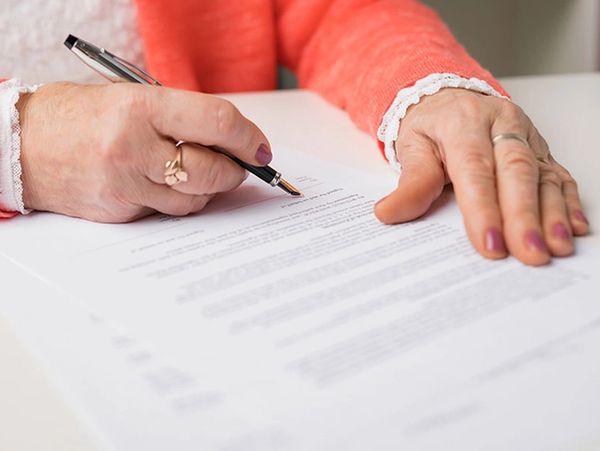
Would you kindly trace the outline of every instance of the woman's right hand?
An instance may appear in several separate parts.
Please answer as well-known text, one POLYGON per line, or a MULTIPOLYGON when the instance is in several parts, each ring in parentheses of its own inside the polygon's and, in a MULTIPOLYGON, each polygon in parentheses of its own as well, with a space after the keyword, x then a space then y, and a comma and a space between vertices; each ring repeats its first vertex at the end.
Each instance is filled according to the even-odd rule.
POLYGON ((272 157, 268 141, 258 127, 246 118, 229 102, 214 96, 159 87, 130 84, 86 85, 57 83, 44 86, 34 93, 22 95, 17 105, 20 114, 22 175, 25 208, 50 211, 102 222, 128 222, 156 211, 172 215, 184 215, 201 210, 215 194, 236 188, 245 179, 245 171, 227 157, 203 146, 218 146, 252 165, 267 165, 272 157), (175 157, 177 140, 195 144, 183 144, 183 165, 189 180, 170 187, 165 184, 165 163, 175 157))

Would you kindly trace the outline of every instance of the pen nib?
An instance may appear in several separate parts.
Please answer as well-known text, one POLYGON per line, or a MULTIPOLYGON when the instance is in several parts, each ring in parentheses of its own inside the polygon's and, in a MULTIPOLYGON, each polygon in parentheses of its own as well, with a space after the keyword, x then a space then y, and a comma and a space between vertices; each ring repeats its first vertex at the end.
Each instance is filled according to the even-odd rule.
POLYGON ((280 188, 288 193, 293 196, 300 196, 302 195, 300 191, 295 188, 295 187, 285 180, 284 179, 280 179, 277 185, 280 188))

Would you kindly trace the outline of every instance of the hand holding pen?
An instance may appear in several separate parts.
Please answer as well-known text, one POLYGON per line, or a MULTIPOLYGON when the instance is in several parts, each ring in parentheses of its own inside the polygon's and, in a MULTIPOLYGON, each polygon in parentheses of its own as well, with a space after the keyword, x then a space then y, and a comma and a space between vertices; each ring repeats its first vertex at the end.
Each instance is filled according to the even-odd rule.
POLYGON ((155 212, 179 216, 200 211, 215 194, 232 190, 242 183, 247 173, 238 163, 206 146, 190 143, 206 143, 227 150, 228 154, 254 166, 264 165, 271 157, 267 138, 256 125, 241 115, 231 103, 215 96, 160 87, 151 88, 135 83, 115 83, 91 85, 68 83, 50 83, 39 88, 36 92, 22 94, 17 105, 20 119, 22 176, 24 207, 37 210, 45 210, 102 222, 127 222, 155 212), (168 169, 181 176, 181 171, 188 173, 188 181, 167 186, 165 173, 168 169), (181 140, 187 142, 181 145, 183 160, 172 165, 178 154, 175 143, 181 140))
MULTIPOLYGON (((107 51, 70 34, 65 41, 65 45, 86 64, 95 70, 110 81, 117 82, 121 81, 160 86, 162 84, 142 69, 107 51)), ((215 146, 209 147, 213 150, 228 156, 237 164, 271 185, 279 187, 288 193, 296 196, 301 194, 297 189, 281 177, 280 173, 267 165, 270 161, 270 153, 264 143, 257 152, 257 159, 261 164, 261 166, 252 165, 220 148, 215 146)), ((175 158, 166 162, 165 167, 165 182, 171 186, 188 180, 188 174, 183 169, 183 158, 181 146, 182 142, 180 140, 177 144, 177 153, 175 158)))

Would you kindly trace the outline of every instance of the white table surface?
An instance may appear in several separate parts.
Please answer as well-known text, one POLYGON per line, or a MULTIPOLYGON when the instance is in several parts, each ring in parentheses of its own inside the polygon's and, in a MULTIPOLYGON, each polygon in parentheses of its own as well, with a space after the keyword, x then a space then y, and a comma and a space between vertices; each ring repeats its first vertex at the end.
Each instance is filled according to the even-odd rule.
MULTIPOLYGON (((600 110, 600 73, 558 76, 514 78, 502 81, 505 87, 530 116, 550 144, 555 157, 569 169, 579 182, 587 215, 593 226, 600 223, 600 110)), ((6 320, 0 317, 0 451, 100 451, 40 368, 12 332, 6 320)), ((327 104, 314 94, 303 91, 280 91, 265 93, 233 95, 228 96, 246 115, 254 120, 269 136, 274 147, 289 146, 371 172, 389 173, 372 138, 357 130, 344 113, 327 104)), ((12 266, 2 261, 0 267, 2 282, 2 295, 18 297, 20 282, 11 276, 12 266)), ((593 234, 584 240, 600 244, 600 238, 593 234)), ((599 449, 600 442, 585 450, 599 449)))

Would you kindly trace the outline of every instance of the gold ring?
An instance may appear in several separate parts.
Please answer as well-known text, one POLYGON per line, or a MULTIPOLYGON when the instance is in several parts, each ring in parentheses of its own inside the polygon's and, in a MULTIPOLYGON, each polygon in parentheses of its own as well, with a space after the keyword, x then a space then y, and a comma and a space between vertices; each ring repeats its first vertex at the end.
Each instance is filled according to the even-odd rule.
POLYGON ((174 159, 170 160, 165 163, 165 172, 164 170, 165 183, 170 186, 176 185, 182 182, 186 182, 188 179, 188 174, 184 171, 183 166, 183 162, 182 149, 181 144, 184 143, 180 141, 176 145, 176 155, 174 159))
POLYGON ((500 141, 503 140, 516 140, 520 142, 526 146, 530 148, 529 143, 526 138, 523 137, 518 134, 514 133, 502 133, 497 135, 492 138, 492 144, 495 145, 500 141))

